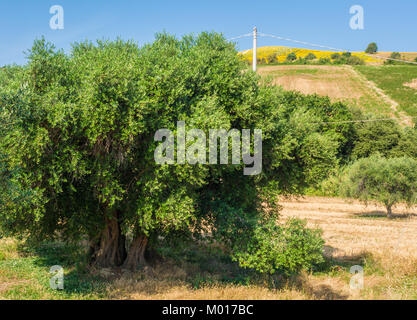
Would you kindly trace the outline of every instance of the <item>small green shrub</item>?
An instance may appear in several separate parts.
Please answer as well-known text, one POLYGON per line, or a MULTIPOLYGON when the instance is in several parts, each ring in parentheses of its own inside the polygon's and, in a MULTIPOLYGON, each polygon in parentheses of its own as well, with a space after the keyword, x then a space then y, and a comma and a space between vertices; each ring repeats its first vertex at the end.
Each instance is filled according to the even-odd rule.
POLYGON ((352 56, 348 58, 346 63, 349 65, 364 65, 365 63, 366 62, 362 59, 356 56, 352 56))
POLYGON ((293 52, 291 53, 289 53, 286 58, 287 61, 293 62, 293 61, 297 60, 297 55, 293 52))
POLYGON ((332 61, 328 58, 320 58, 319 60, 319 64, 330 64, 331 62, 332 61))
POLYGON ((274 63, 278 62, 277 55, 277 53, 273 53, 269 55, 268 56, 266 59, 268 64, 274 63))
POLYGON ((349 58, 353 55, 349 52, 344 52, 342 55, 342 57, 347 58, 349 58))
POLYGON ((315 229, 307 229, 305 221, 294 219, 290 219, 283 225, 277 226, 274 221, 264 225, 260 225, 255 231, 251 241, 247 248, 240 254, 236 254, 236 258, 242 267, 255 269, 259 272, 264 273, 273 274, 277 272, 287 275, 295 274, 303 270, 310 270, 324 261, 323 254, 324 241, 321 236, 321 230, 315 229))
POLYGON ((311 53, 310 52, 307 56, 306 54, 305 60, 315 60, 317 58, 315 54, 311 53))
POLYGON ((331 55, 331 59, 333 60, 337 60, 341 58, 341 55, 338 53, 334 53, 331 55))

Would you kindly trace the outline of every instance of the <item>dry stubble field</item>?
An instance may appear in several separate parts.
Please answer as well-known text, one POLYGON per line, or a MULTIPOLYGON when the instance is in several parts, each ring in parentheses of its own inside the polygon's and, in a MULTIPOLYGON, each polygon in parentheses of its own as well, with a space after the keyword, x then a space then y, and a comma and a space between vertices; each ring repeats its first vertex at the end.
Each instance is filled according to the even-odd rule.
POLYGON ((180 279, 185 276, 183 269, 173 267, 152 271, 147 278, 139 281, 123 277, 114 283, 112 290, 115 298, 146 299, 289 299, 417 299, 417 211, 399 205, 395 210, 396 216, 393 220, 387 220, 383 207, 373 205, 365 206, 357 202, 348 202, 343 199, 315 197, 305 197, 297 199, 282 199, 282 218, 296 217, 307 220, 310 227, 318 227, 323 230, 323 236, 326 242, 325 255, 331 262, 328 269, 322 272, 306 273, 277 289, 267 289, 263 284, 248 286, 224 286, 218 285, 208 286, 195 290, 180 279), (362 265, 365 271, 363 290, 350 290, 350 267, 354 265, 362 265))
POLYGON ((283 207, 282 218, 296 217, 307 220, 310 227, 320 227, 323 231, 323 236, 326 242, 325 255, 332 262, 328 270, 323 272, 307 273, 277 289, 269 289, 261 284, 249 286, 218 285, 208 286, 195 290, 180 278, 186 278, 184 270, 173 266, 149 271, 149 275, 143 280, 123 277, 116 281, 111 289, 114 298, 145 299, 291 299, 417 299, 417 216, 416 211, 400 206, 396 208, 396 219, 387 220, 382 207, 371 205, 367 207, 357 202, 347 202, 343 199, 312 197, 306 197, 299 199, 283 199, 281 203, 283 207), (361 265, 365 268, 364 290, 350 290, 350 267, 354 265, 361 265))
MULTIPOLYGON (((101 276, 108 280, 80 279, 74 272, 74 268, 66 269, 66 290, 59 292, 49 289, 49 269, 62 254, 68 254, 65 250, 61 252, 57 246, 47 247, 48 253, 53 256, 47 260, 45 255, 32 255, 19 250, 19 243, 12 239, 0 239, 0 299, 133 299, 148 300, 152 299, 241 300, 251 299, 258 300, 306 299, 311 300, 323 299, 327 300, 340 299, 417 299, 417 211, 400 206, 394 212, 398 215, 392 220, 387 219, 382 207, 372 206, 367 207, 357 202, 348 203, 344 199, 312 197, 305 197, 297 199, 281 199, 282 211, 282 219, 296 217, 307 220, 310 227, 318 227, 322 229, 325 242, 325 254, 327 262, 324 267, 314 272, 306 272, 295 278, 288 280, 282 279, 272 288, 267 278, 252 282, 235 284, 222 282, 221 278, 225 273, 204 271, 196 265, 168 262, 134 273, 120 271, 115 273, 111 271, 101 276), (352 290, 349 285, 352 275, 349 268, 356 265, 364 266, 364 288, 360 290, 352 290)), ((218 271, 228 267, 217 261, 207 260, 206 266, 218 271)))

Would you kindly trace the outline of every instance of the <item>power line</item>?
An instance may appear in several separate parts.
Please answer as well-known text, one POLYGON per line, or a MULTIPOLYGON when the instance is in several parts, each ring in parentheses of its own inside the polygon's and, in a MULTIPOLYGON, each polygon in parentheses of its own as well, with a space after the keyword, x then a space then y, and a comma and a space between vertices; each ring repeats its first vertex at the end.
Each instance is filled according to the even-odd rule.
POLYGON ((247 33, 249 34, 246 34, 234 37, 227 39, 227 41, 231 41, 239 39, 246 37, 248 37, 252 36, 252 33, 247 33))
POLYGON ((312 124, 336 124, 355 123, 373 122, 388 121, 393 121, 408 120, 412 119, 417 118, 417 116, 413 116, 415 117, 394 118, 375 119, 351 120, 349 121, 331 121, 325 122, 309 123, 312 124))

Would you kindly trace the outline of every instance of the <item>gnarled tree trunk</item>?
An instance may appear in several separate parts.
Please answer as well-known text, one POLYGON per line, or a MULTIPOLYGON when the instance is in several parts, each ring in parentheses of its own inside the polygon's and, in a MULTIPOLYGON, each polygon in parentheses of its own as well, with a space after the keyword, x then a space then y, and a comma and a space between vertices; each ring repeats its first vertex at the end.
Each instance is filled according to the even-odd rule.
POLYGON ((387 205, 387 217, 390 219, 394 218, 393 217, 392 209, 392 205, 387 205))
POLYGON ((147 264, 145 257, 145 253, 148 243, 148 239, 149 238, 144 235, 139 235, 134 238, 129 250, 127 258, 124 264, 124 267, 133 271, 138 269, 140 267, 146 266, 147 264))
POLYGON ((93 265, 103 268, 110 268, 117 267, 121 266, 124 262, 127 256, 125 244, 126 240, 125 236, 121 233, 120 222, 120 213, 116 212, 111 218, 105 217, 106 225, 100 236, 99 244, 91 247, 91 250, 96 252, 93 255, 93 265))

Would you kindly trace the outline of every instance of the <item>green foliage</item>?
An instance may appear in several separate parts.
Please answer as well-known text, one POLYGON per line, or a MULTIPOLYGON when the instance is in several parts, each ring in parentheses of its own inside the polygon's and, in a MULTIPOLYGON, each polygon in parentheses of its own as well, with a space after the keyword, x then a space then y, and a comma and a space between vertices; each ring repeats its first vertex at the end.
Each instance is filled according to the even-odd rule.
POLYGON ((362 59, 356 56, 352 56, 348 58, 347 57, 346 64, 351 65, 364 65, 365 63, 366 62, 362 59))
POLYGON ((377 154, 390 158, 397 157, 408 157, 417 158, 417 130, 414 128, 409 128, 403 129, 394 121, 377 121, 373 122, 367 122, 357 125, 355 143, 352 154, 353 159, 366 158, 372 155, 377 154))
POLYGON ((352 56, 351 52, 344 52, 343 54, 342 52, 342 57, 346 58, 350 58, 352 56))
POLYGON ((374 43, 370 43, 365 51, 366 53, 370 54, 374 54, 378 51, 378 47, 376 43, 372 42, 374 43))
POLYGON ((328 58, 320 58, 318 63, 323 65, 326 64, 330 64, 331 62, 332 61, 328 58))
POLYGON ((390 57, 390 58, 395 59, 401 59, 401 54, 398 52, 393 52, 390 57))
POLYGON ((278 61, 278 54, 276 53, 272 53, 265 59, 267 60, 266 63, 268 64, 277 63, 278 61))
POLYGON ((321 237, 321 231, 317 229, 314 230, 306 228, 306 222, 295 219, 290 219, 283 225, 277 225, 273 222, 268 223, 261 225, 254 231, 253 240, 248 247, 241 253, 237 253, 235 257, 243 267, 256 269, 259 272, 272 274, 277 271, 289 275, 297 273, 303 270, 310 270, 317 265, 325 261, 322 254, 324 243, 321 237))
POLYGON ((359 160, 347 168, 342 175, 341 194, 344 196, 357 199, 366 203, 370 201, 378 202, 386 206, 389 218, 391 216, 391 208, 396 204, 400 202, 404 202, 411 206, 417 203, 417 160, 405 157, 399 158, 384 158, 378 155, 375 155, 368 158, 364 158, 359 160))
POLYGON ((287 61, 292 62, 296 60, 297 60, 297 55, 293 52, 292 52, 288 54, 286 58, 287 61))
POLYGON ((341 55, 340 54, 336 52, 337 53, 333 53, 331 56, 331 59, 334 60, 340 59, 341 57, 341 55))
POLYGON ((315 54, 310 52, 310 53, 306 55, 305 60, 315 60, 317 58, 315 54))
POLYGON ((159 237, 198 237, 207 226, 213 231, 212 236, 229 248, 252 243, 250 236, 256 229, 263 213, 262 204, 268 203, 275 212, 277 193, 297 193, 316 179, 321 179, 325 171, 336 164, 339 156, 344 155, 350 133, 349 125, 336 126, 327 131, 320 123, 329 119, 350 119, 347 107, 340 104, 332 105, 328 99, 291 93, 285 94, 278 88, 261 82, 256 74, 242 71, 246 68, 238 58, 234 46, 218 34, 203 33, 196 37, 187 36, 180 40, 166 34, 159 34, 154 42, 139 49, 135 43, 120 41, 75 44, 69 56, 43 40, 36 41, 28 56, 28 64, 10 76, 1 75, 0 98, 1 127, 0 133, 1 173, 7 182, 1 186, 6 190, 0 211, 0 225, 10 233, 28 235, 34 240, 61 238, 67 241, 75 241, 87 237, 91 240, 103 239, 110 220, 115 220, 123 235, 147 235, 152 246, 157 246, 159 237), (177 120, 184 120, 188 128, 199 128, 208 135, 209 129, 261 129, 263 133, 263 172, 258 176, 243 176, 242 165, 157 165, 154 160, 154 133, 164 127, 176 133, 177 120))

